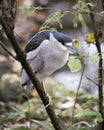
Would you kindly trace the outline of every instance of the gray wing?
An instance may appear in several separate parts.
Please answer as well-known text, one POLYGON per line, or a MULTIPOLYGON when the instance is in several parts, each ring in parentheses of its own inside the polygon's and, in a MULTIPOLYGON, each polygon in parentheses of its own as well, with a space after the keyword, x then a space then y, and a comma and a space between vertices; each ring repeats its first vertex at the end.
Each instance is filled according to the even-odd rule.
POLYGON ((40 32, 39 32, 32 37, 29 41, 25 49, 25 52, 28 53, 30 51, 34 50, 40 46, 43 41, 47 39, 48 40, 50 35, 49 35, 51 31, 51 33, 54 32, 49 30, 45 30, 40 32))
MULTIPOLYGON (((34 73, 36 73, 42 69, 44 65, 43 55, 39 52, 41 51, 33 50, 35 51, 32 51, 28 53, 27 54, 27 58, 28 62, 30 65, 34 73)), ((25 70, 23 69, 22 68, 21 79, 21 85, 23 86, 27 84, 29 80, 29 78, 25 70)))
POLYGON ((43 56, 40 51, 42 50, 40 50, 33 58, 29 58, 28 60, 31 67, 33 71, 33 72, 37 73, 39 71, 43 68, 44 64, 43 56))

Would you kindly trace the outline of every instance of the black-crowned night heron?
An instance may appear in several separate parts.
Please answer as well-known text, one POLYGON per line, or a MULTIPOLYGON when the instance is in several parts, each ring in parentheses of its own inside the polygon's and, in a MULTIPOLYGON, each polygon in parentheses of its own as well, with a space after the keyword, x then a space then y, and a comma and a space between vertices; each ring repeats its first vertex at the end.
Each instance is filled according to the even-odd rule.
MULTIPOLYGON (((26 55, 27 60, 36 76, 40 82, 42 82, 44 78, 48 77, 49 76, 54 72, 64 66, 67 62, 69 54, 72 53, 76 55, 78 55, 78 50, 72 45, 72 41, 69 37, 68 35, 64 34, 64 33, 47 30, 43 30, 45 31, 42 31, 33 36, 28 43, 25 49, 26 55)), ((27 74, 24 69, 22 69, 21 78, 21 83, 23 87, 25 85, 30 86, 30 80, 27 74)))

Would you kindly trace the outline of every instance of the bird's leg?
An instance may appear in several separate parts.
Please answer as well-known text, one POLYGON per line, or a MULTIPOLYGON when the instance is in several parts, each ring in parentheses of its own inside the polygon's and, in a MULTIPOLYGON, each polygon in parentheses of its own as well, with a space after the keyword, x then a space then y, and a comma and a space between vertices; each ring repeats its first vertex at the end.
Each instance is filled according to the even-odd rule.
POLYGON ((42 82, 42 85, 46 94, 49 99, 49 101, 47 105, 44 107, 46 108, 52 103, 52 99, 51 98, 47 92, 46 88, 44 84, 44 82, 42 82))

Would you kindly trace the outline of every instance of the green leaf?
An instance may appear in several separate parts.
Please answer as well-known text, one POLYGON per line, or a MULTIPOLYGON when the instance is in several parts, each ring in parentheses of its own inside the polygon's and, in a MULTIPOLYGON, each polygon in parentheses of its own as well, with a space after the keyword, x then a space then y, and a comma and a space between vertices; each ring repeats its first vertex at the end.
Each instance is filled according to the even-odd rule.
POLYGON ((81 13, 80 13, 78 13, 78 19, 81 23, 83 19, 83 17, 81 13))
POLYGON ((41 6, 33 7, 23 4, 21 4, 18 8, 22 10, 24 10, 29 9, 27 10, 31 9, 38 10, 42 10, 43 8, 41 6))
POLYGON ((18 8, 22 10, 27 9, 31 8, 30 7, 30 6, 23 4, 21 4, 18 8))
POLYGON ((73 23, 73 25, 76 29, 78 26, 78 19, 76 18, 73 23))
POLYGON ((23 16, 24 20, 27 20, 29 14, 29 10, 26 9, 23 16))
POLYGON ((19 115, 19 113, 17 112, 11 112, 8 117, 9 120, 15 120, 19 115))
POLYGON ((103 121, 101 114, 98 112, 96 112, 97 121, 99 122, 99 123, 103 121))
POLYGON ((40 10, 44 9, 40 6, 36 6, 38 7, 33 7, 35 11, 36 10, 40 10))
POLYGON ((102 122, 103 120, 100 113, 96 111, 93 111, 89 109, 84 109, 86 110, 81 110, 76 116, 76 117, 83 118, 83 117, 87 119, 87 120, 91 120, 93 118, 91 117, 96 117, 96 118, 98 122, 102 122))
POLYGON ((33 122, 39 125, 44 128, 46 129, 44 130, 50 130, 52 128, 48 127, 50 126, 45 124, 47 123, 40 121, 36 120, 32 120, 33 122))
POLYGON ((37 10, 42 10, 43 8, 41 6, 33 7, 23 4, 22 4, 18 7, 19 9, 24 11, 23 18, 26 20, 28 16, 30 11, 28 10, 32 9, 37 10))
POLYGON ((73 39, 73 43, 76 48, 79 49, 80 47, 80 41, 77 39, 73 39))
POLYGON ((104 14, 104 11, 101 11, 100 14, 104 14))
POLYGON ((89 33, 91 34, 86 35, 85 41, 89 44, 96 42, 95 41, 94 33, 89 33))
POLYGON ((23 16, 24 20, 26 20, 29 14, 29 10, 31 7, 27 5, 23 4, 21 4, 18 8, 21 10, 25 11, 24 12, 23 16))
POLYGON ((81 62, 80 60, 75 57, 77 56, 69 56, 68 64, 67 64, 71 71, 72 72, 76 72, 80 71, 82 67, 81 62))
POLYGON ((99 62, 100 58, 99 58, 98 54, 94 54, 91 58, 91 60, 94 64, 95 63, 99 62))
POLYGON ((20 126, 15 129, 16 130, 28 130, 28 128, 24 126, 20 126))
POLYGON ((86 3, 86 6, 94 7, 94 4, 92 3, 86 3))
POLYGON ((78 3, 77 5, 76 3, 73 7, 73 9, 77 10, 79 7, 78 3))
POLYGON ((84 19, 81 13, 78 13, 78 19, 84 28, 85 26, 86 28, 86 24, 84 19))
POLYGON ((63 11, 63 13, 58 11, 54 13, 52 13, 49 15, 48 16, 44 23, 43 24, 40 28, 40 30, 47 29, 47 26, 50 30, 51 27, 50 26, 52 22, 54 23, 58 23, 59 26, 62 30, 63 26, 61 22, 61 19, 66 15, 67 15, 66 11, 65 14, 63 11))
POLYGON ((55 17, 55 19, 54 19, 59 25, 62 30, 63 26, 61 22, 61 20, 66 14, 67 16, 67 12, 62 12, 64 13, 60 12, 56 12, 55 17))

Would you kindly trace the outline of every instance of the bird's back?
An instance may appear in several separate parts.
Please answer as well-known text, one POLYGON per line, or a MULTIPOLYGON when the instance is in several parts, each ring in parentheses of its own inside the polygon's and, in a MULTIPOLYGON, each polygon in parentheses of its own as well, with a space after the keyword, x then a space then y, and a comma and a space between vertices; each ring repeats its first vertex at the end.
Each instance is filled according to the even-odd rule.
POLYGON ((49 36, 50 32, 53 32, 49 30, 44 30, 46 31, 42 31, 34 35, 29 41, 25 49, 25 52, 28 53, 28 52, 33 50, 40 46, 40 45, 42 42, 43 41, 47 39, 49 39, 50 34, 49 36))

